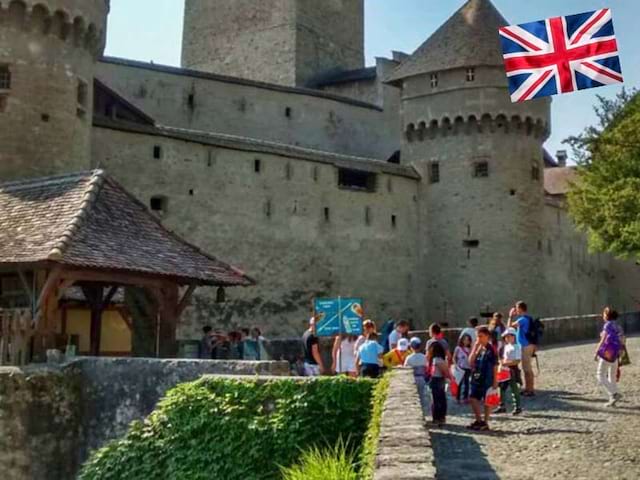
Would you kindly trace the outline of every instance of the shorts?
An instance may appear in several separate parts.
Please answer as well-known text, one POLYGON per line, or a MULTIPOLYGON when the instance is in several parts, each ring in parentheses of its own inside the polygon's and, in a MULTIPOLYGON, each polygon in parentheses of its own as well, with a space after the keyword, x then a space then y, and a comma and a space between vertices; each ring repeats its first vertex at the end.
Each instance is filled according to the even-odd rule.
POLYGON ((473 398, 479 401, 484 401, 487 393, 491 388, 491 386, 483 384, 476 383, 472 383, 470 387, 470 398, 473 398))
POLYGON ((376 364, 362 364, 360 373, 361 377, 375 378, 379 378, 380 374, 380 366, 376 364))
POLYGON ((320 376, 320 370, 319 365, 315 364, 311 364, 306 362, 304 364, 304 372, 305 376, 312 377, 320 376))
POLYGON ((533 365, 532 360, 536 350, 536 346, 532 344, 522 348, 522 367, 526 375, 527 374, 533 374, 533 365))

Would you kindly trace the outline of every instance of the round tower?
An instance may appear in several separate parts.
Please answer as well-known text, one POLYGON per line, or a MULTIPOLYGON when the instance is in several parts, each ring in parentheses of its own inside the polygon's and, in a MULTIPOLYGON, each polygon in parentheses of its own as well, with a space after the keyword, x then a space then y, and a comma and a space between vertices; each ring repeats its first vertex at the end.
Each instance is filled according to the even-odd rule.
POLYGON ((94 63, 104 49, 109 0, 0 0, 0 180, 86 169, 90 167, 90 135, 92 123, 94 63))
POLYGON ((469 317, 496 311, 506 312, 515 300, 521 299, 530 303, 533 311, 542 299, 542 217, 544 205, 543 143, 549 135, 550 117, 550 99, 541 99, 519 104, 511 104, 497 30, 507 22, 488 0, 470 0, 394 72, 391 83, 401 87, 404 134, 402 153, 403 162, 413 163, 423 176, 419 198, 421 221, 420 231, 424 310, 428 321, 445 321, 458 326, 469 317))

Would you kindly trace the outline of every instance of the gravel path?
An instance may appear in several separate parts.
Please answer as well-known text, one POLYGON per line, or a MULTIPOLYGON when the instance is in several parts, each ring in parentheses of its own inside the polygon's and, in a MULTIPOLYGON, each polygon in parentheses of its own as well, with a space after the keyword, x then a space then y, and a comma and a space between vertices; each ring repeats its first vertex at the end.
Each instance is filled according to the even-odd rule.
POLYGON ((631 338, 628 343, 632 365, 624 368, 620 385, 623 400, 615 409, 603 407, 607 397, 597 384, 595 378, 596 363, 593 359, 595 344, 548 349, 540 353, 541 374, 538 380, 541 391, 535 399, 523 399, 525 412, 521 417, 497 416, 492 423, 492 433, 471 433, 464 427, 471 422, 470 408, 450 402, 448 425, 442 428, 431 428, 430 433, 436 458, 437 478, 451 480, 526 479, 617 480, 640 480, 640 338, 631 338))

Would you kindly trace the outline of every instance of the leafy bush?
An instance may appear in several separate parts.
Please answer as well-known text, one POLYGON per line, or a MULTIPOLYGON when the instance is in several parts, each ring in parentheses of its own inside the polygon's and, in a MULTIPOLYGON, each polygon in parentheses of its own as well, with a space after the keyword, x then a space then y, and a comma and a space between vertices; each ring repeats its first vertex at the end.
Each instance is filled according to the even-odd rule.
POLYGON ((368 428, 365 435, 359 462, 360 468, 360 478, 364 480, 372 479, 375 471, 375 464, 378 447, 378 443, 380 432, 382 414, 387 397, 390 381, 390 377, 388 373, 376 384, 371 401, 371 416, 368 428))
POLYGON ((341 439, 334 447, 326 449, 322 449, 316 446, 304 452, 299 463, 293 467, 282 469, 283 480, 358 480, 358 476, 356 470, 354 454, 341 439))
POLYGON ((337 444, 340 438, 348 438, 352 445, 360 445, 371 416, 370 401, 375 382, 367 380, 355 381, 343 378, 330 378, 314 381, 278 380, 261 382, 206 377, 198 381, 181 385, 171 390, 145 422, 134 422, 125 438, 113 442, 93 454, 80 473, 80 480, 137 480, 168 479, 176 480, 245 479, 274 479, 279 477, 279 465, 286 467, 296 462, 301 452, 316 446, 337 444))

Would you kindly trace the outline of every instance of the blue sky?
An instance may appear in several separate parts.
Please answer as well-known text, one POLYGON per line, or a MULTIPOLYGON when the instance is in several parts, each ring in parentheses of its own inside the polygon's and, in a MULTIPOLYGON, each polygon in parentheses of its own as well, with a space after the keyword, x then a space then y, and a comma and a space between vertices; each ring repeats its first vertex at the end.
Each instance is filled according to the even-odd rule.
MULTIPOLYGON (((107 49, 107 54, 122 57, 171 65, 179 65, 180 57, 184 0, 112 0, 107 49)), ((412 52, 459 7, 467 0, 366 0, 366 41, 367 63, 372 64, 376 56, 390 56, 391 50, 412 52)), ((523 23, 553 16, 573 14, 605 7, 612 8, 626 86, 630 88, 640 86, 640 35, 638 23, 640 16, 640 0, 493 0, 496 6, 511 23, 523 23)), ((596 122, 592 107, 596 100, 596 94, 612 96, 620 90, 615 85, 556 97, 553 103, 553 133, 547 145, 551 152, 564 148, 561 143, 567 136, 578 133, 586 126, 596 122)))

